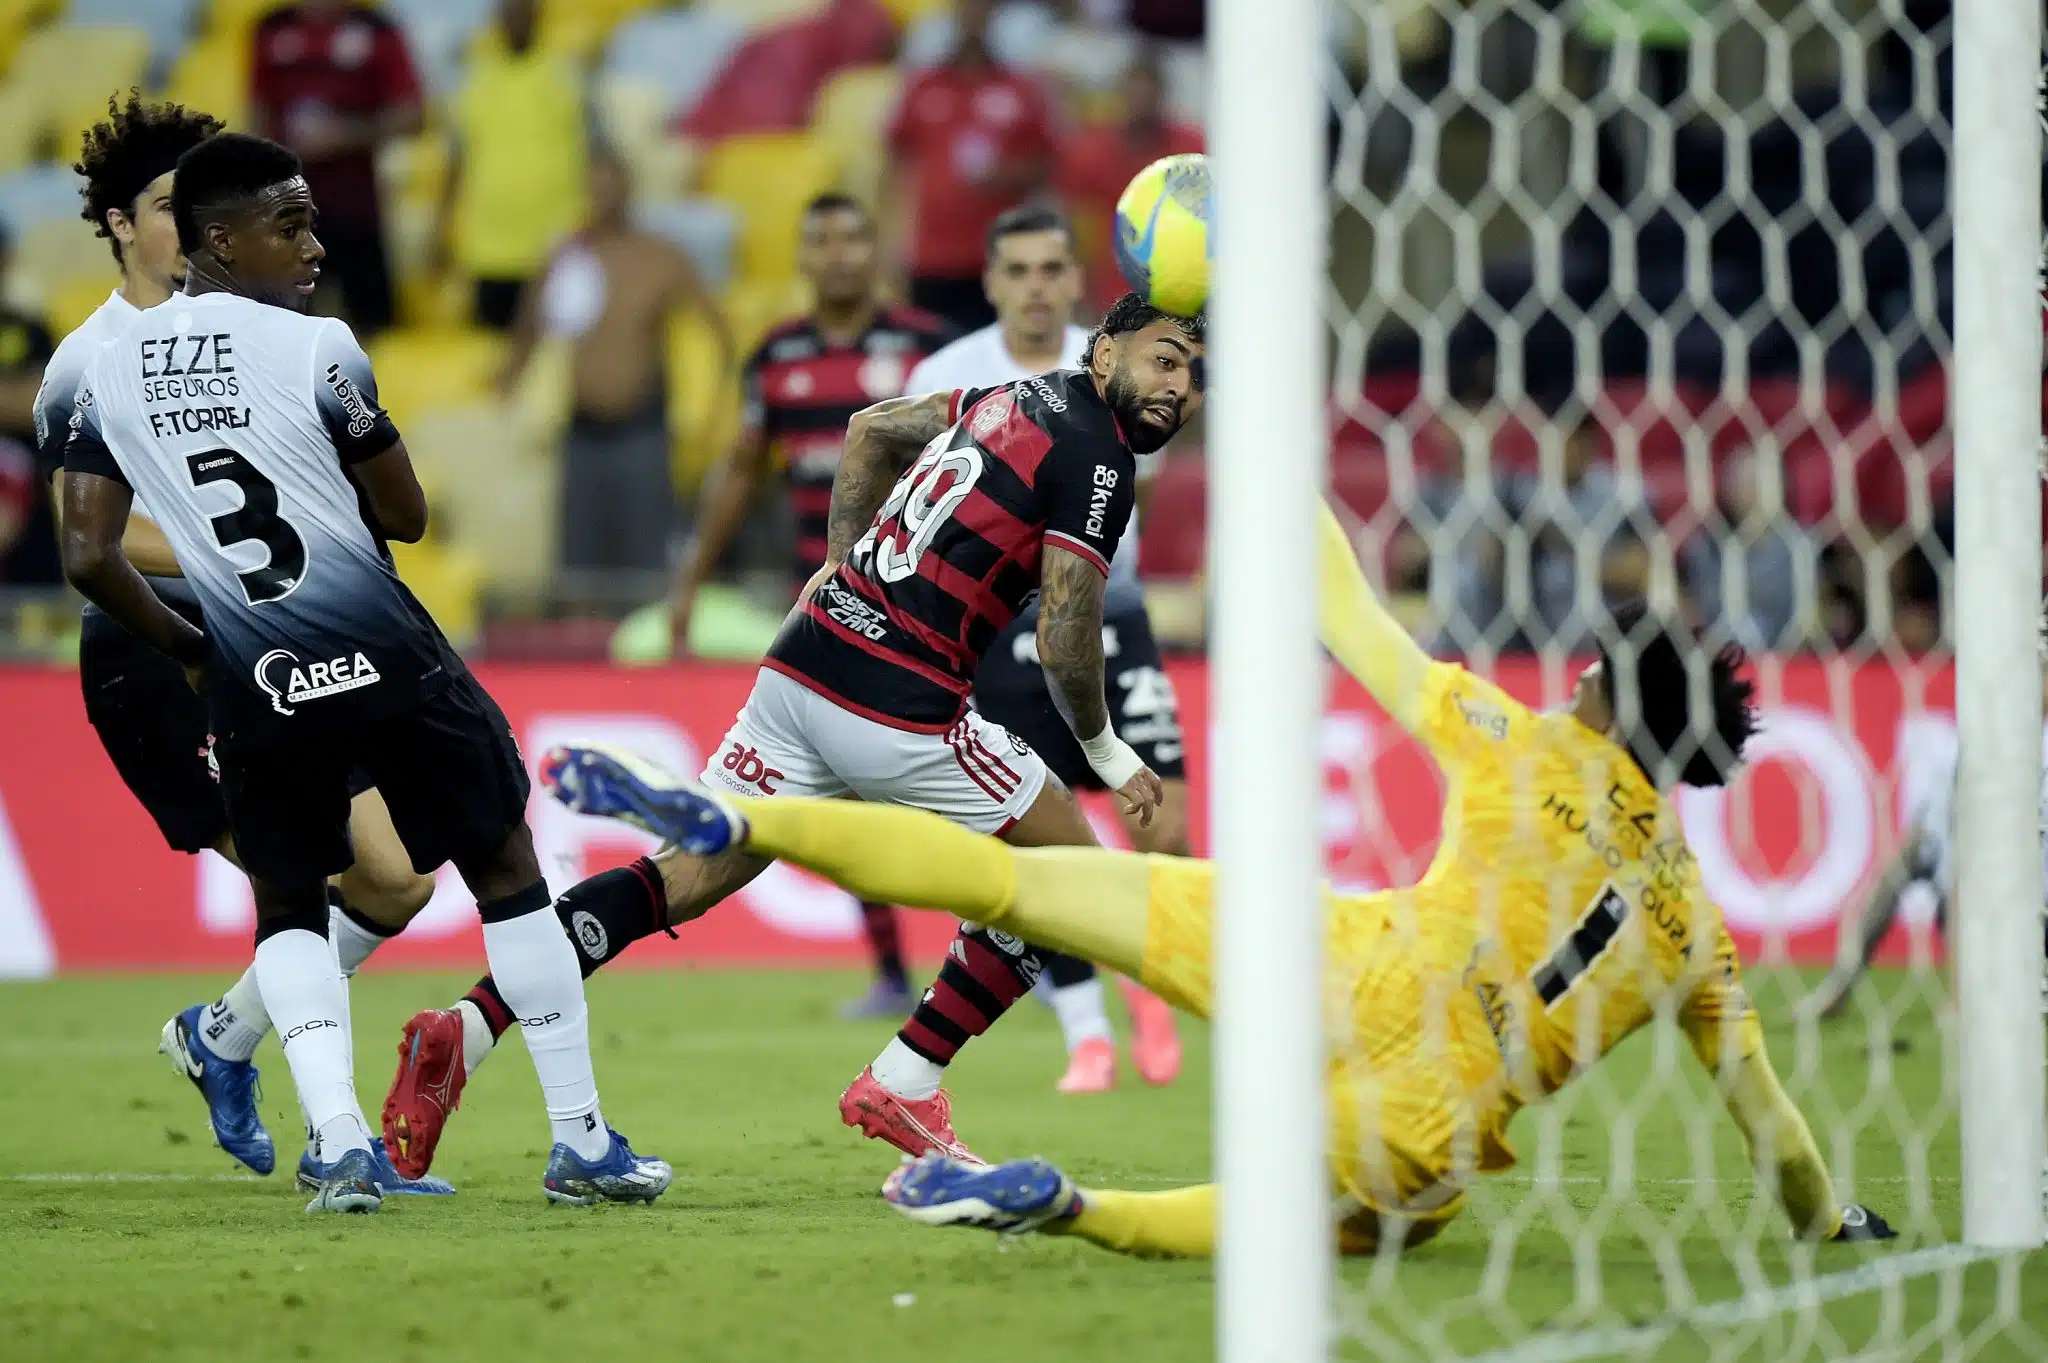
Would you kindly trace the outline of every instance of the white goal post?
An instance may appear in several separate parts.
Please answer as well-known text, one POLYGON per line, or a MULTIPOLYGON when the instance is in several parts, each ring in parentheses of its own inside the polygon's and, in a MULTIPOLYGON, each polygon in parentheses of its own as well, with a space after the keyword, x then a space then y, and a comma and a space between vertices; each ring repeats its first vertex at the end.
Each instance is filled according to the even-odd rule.
POLYGON ((1958 0, 1955 13, 1955 145, 1952 208, 1955 234, 1956 641, 1959 754, 1956 806, 1959 906, 1957 929, 1964 1232, 1970 1243, 1991 1248, 2035 1248, 2043 1239, 2042 857, 2039 850, 2041 549, 2040 487, 2042 308, 2037 282, 2041 248, 2040 6, 2027 0, 1958 0))
POLYGON ((1331 1321, 1331 1242, 1323 1102, 1318 734, 1324 696, 1316 635, 1315 512, 1326 470, 1325 326, 1319 310, 1327 278, 1321 28, 1317 0, 1213 0, 1209 36, 1214 68, 1210 147, 1214 169, 1215 255, 1210 313, 1211 447, 1226 454, 1209 462, 1209 565, 1215 586, 1213 822, 1219 893, 1215 941, 1216 1171, 1222 1187, 1217 1293, 1219 1356, 1228 1363, 1307 1363, 1325 1356, 1331 1321))

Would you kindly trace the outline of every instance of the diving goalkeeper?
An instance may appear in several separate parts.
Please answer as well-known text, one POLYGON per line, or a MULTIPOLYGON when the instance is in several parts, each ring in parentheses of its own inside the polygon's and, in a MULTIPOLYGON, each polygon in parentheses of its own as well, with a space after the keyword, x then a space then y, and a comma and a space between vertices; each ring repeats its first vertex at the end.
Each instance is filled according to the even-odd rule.
MULTIPOLYGON (((1471 1179, 1514 1163, 1506 1129, 1515 1111, 1552 1093, 1653 1017, 1675 1020, 1710 1073, 1796 1234, 1813 1239, 1876 1239, 1894 1234, 1880 1217, 1838 1200, 1806 1122, 1779 1086, 1720 914, 1707 899, 1668 792, 1676 783, 1722 784, 1756 725, 1739 650, 1712 655, 1629 609, 1562 711, 1537 714, 1463 668, 1430 659, 1397 625, 1367 585, 1338 520, 1325 508, 1321 526, 1321 620, 1325 645, 1449 774, 1441 848, 1420 884, 1362 896, 1326 893, 1331 1169, 1340 1198, 1339 1243, 1348 1252, 1429 1239, 1460 1212, 1471 1179)), ((945 911, 1121 971, 1198 1016, 1212 1010, 1213 867, 1205 861, 1086 848, 1016 848, 910 809, 833 800, 731 798, 678 782, 663 794, 656 828, 699 855, 734 845, 809 867, 865 899, 945 911)), ((1144 1193, 1080 1188, 1041 1160, 986 1168, 930 1154, 892 1174, 883 1195, 914 1219, 1076 1235, 1121 1252, 1207 1256, 1217 1239, 1214 1185, 1144 1193)))

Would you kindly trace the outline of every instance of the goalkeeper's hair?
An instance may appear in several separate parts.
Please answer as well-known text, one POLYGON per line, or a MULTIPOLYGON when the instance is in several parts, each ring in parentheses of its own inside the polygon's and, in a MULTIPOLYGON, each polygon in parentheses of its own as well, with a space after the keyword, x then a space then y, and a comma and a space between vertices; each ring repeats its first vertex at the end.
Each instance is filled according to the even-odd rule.
POLYGON ((1603 688, 1620 737, 1638 764, 1659 788, 1678 782, 1695 786, 1724 785, 1741 762, 1744 747, 1758 729, 1754 683, 1741 674, 1748 660, 1742 647, 1731 643, 1708 655, 1690 630, 1659 620, 1641 601, 1616 606, 1600 644, 1603 688))
POLYGON ((1198 313, 1191 317, 1184 317, 1161 310, 1136 293, 1126 293, 1114 302, 1088 340, 1084 355, 1092 357, 1098 342, 1105 337, 1115 337, 1138 331, 1162 320, 1172 323, 1194 344, 1205 344, 1206 323, 1205 314, 1198 313))
POLYGON ((182 154, 222 131, 224 125, 214 116, 173 103, 145 103, 138 91, 130 90, 126 98, 109 96, 107 118, 91 126, 82 135, 80 157, 71 168, 81 177, 82 217, 94 226, 96 234, 110 241, 117 263, 122 260, 121 247, 107 222, 107 213, 116 209, 133 219, 136 200, 160 176, 175 169, 182 154))

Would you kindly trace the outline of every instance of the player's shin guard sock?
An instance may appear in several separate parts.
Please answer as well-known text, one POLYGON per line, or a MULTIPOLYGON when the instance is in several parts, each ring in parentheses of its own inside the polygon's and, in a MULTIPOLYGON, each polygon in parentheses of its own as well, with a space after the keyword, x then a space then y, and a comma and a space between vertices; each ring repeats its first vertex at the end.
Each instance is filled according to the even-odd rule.
POLYGON ((285 916, 259 924, 254 969, 286 1057, 310 1132, 314 1133, 318 1159, 331 1163, 349 1149, 368 1149, 370 1133, 353 1089, 351 1060, 346 1041, 344 988, 325 929, 328 922, 324 911, 285 916))
POLYGON ((939 1087, 940 1074, 971 1037, 979 1035, 1033 987, 1041 968, 1034 951, 1018 939, 977 926, 963 925, 939 974, 897 1036, 873 1065, 874 1078, 888 1091, 912 1100, 930 1097, 939 1087))
POLYGON ((248 1061, 271 1025, 253 964, 207 1011, 206 1032, 208 1047, 225 1060, 248 1061))
POLYGON ((1141 1193, 1087 1189, 1080 1192, 1077 1214, 1046 1223, 1041 1229, 1048 1233, 1074 1235, 1119 1252, 1154 1257, 1209 1257, 1215 1253, 1217 1214, 1216 1185, 1200 1185, 1160 1192, 1141 1193))
POLYGON ((860 908, 864 930, 874 957, 878 976, 896 988, 907 988, 907 975, 902 953, 900 934, 896 911, 893 904, 862 902, 860 908))
POLYGON ((660 931, 672 931, 668 928, 666 894, 659 868, 644 856, 625 866, 601 873, 570 888, 553 905, 562 930, 576 946, 579 969, 585 978, 636 941, 660 931))
POLYGON ((455 1011, 463 1018, 465 1079, 471 1076, 515 1019, 492 977, 486 975, 455 1005, 455 1011))
POLYGON ((922 810, 834 799, 734 797, 748 824, 748 849, 817 871, 862 899, 943 910, 977 922, 1000 922, 1015 900, 1017 873, 1011 848, 996 839, 978 834, 922 810))
POLYGON ((609 1150, 610 1137, 601 1114, 588 1043, 587 1011, 574 951, 565 938, 544 884, 537 881, 526 889, 479 906, 487 954, 498 989, 519 1021, 542 1089, 554 1137, 585 1159, 598 1159, 609 1150))
POLYGON ((339 967, 343 975, 352 977, 371 954, 397 934, 398 930, 386 928, 374 922, 346 903, 339 891, 330 887, 328 894, 330 909, 329 927, 339 967))

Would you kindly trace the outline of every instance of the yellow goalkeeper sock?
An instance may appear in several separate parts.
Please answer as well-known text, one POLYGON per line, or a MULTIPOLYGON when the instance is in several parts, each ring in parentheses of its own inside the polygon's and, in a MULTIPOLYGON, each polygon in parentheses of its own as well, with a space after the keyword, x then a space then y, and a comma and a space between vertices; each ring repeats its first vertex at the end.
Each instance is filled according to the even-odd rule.
POLYGON ((730 797, 749 824, 748 850, 813 869, 864 900, 941 910, 981 923, 999 923, 1015 901, 1017 876, 1012 850, 997 839, 966 830, 936 815, 902 807, 835 799, 730 797))
POLYGON ((1150 1193, 1090 1189, 1081 1191, 1082 1209, 1075 1217, 1046 1224, 1045 1232, 1076 1236, 1121 1253, 1157 1257, 1210 1257, 1216 1244, 1217 1185, 1211 1184, 1150 1193))

